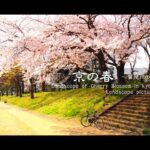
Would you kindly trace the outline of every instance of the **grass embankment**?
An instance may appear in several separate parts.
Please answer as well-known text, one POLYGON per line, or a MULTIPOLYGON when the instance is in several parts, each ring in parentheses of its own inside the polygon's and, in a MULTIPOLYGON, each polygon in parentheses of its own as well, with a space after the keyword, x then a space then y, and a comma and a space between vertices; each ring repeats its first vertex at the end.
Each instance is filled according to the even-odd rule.
POLYGON ((41 113, 47 114, 56 115, 63 117, 70 117, 68 118, 74 117, 78 117, 86 110, 90 110, 91 112, 94 110, 99 110, 100 113, 103 109, 103 105, 109 106, 111 105, 125 95, 115 95, 109 96, 104 100, 103 98, 105 94, 104 95, 104 90, 97 88, 88 88, 86 89, 76 89, 64 91, 46 92, 41 92, 35 93, 35 97, 34 99, 30 99, 30 95, 28 94, 24 94, 22 98, 14 96, 4 96, 3 95, 2 100, 7 100, 7 102, 16 105, 20 107, 26 108, 37 111, 41 113))
POLYGON ((146 128, 143 133, 145 134, 143 135, 150 135, 150 128, 146 128))

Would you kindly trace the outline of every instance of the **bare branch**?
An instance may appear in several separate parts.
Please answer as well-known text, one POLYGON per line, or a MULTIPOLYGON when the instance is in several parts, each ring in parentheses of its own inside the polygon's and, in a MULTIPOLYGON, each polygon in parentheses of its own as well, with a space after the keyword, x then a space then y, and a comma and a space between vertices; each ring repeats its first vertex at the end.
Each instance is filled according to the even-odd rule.
POLYGON ((148 50, 147 44, 145 45, 141 43, 140 47, 141 46, 142 47, 149 57, 150 57, 150 54, 148 50))

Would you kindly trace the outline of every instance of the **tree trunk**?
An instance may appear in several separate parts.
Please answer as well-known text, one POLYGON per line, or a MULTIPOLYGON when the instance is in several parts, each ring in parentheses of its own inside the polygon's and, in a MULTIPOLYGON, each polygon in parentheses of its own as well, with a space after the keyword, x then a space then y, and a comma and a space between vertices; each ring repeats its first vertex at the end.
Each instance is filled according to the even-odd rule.
POLYGON ((46 85, 44 80, 42 83, 42 92, 45 92, 46 90, 46 85))
POLYGON ((132 70, 131 72, 132 80, 134 80, 134 71, 132 70))
POLYGON ((124 69, 125 63, 122 61, 120 61, 120 65, 118 66, 117 67, 117 72, 118 84, 125 84, 124 73, 124 69))
POLYGON ((30 78, 30 85, 31 83, 30 92, 30 96, 32 100, 34 97, 34 91, 33 78, 30 78))
POLYGON ((146 53, 148 57, 149 61, 149 65, 148 69, 147 74, 150 75, 150 54, 148 48, 149 43, 148 43, 145 45, 141 44, 142 47, 146 53))
POLYGON ((4 93, 2 89, 1 92, 1 96, 4 96, 4 93))
POLYGON ((21 88, 23 94, 24 92, 24 81, 21 82, 21 88))
POLYGON ((100 67, 99 65, 100 69, 100 74, 102 75, 104 71, 107 71, 106 61, 105 60, 103 52, 101 50, 96 54, 95 55, 98 59, 99 63, 100 67))
POLYGON ((149 65, 148 69, 147 74, 150 75, 150 56, 148 57, 149 59, 149 65))
POLYGON ((15 88, 16 96, 19 96, 19 91, 18 86, 17 84, 15 88))
POLYGON ((11 86, 10 93, 12 97, 13 94, 13 88, 11 86))
POLYGON ((35 94, 37 92, 37 88, 36 84, 33 85, 34 90, 35 94))
POLYGON ((30 94, 32 100, 34 98, 34 94, 33 85, 31 85, 31 91, 30 89, 31 96, 30 94))
POLYGON ((6 88, 6 96, 8 96, 8 88, 6 88))
POLYGON ((19 96, 22 97, 22 89, 20 83, 18 87, 19 91, 19 96))

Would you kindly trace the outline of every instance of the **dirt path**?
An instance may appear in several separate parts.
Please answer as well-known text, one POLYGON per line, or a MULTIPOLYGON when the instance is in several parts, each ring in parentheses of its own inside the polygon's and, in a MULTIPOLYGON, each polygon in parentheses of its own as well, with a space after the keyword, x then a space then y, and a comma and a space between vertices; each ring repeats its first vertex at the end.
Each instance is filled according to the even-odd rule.
POLYGON ((116 133, 112 131, 101 131, 93 127, 90 127, 86 128, 81 126, 79 121, 77 120, 67 120, 59 119, 55 117, 51 117, 44 115, 43 115, 19 108, 12 105, 7 104, 0 102, 0 135, 118 135, 121 133, 116 133))

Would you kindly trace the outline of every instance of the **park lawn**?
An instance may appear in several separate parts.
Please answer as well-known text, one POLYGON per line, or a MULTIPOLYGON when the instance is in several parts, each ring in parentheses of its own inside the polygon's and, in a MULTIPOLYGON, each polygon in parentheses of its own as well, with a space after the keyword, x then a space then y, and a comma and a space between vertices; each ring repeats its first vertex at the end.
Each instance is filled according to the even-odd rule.
MULTIPOLYGON (((30 99, 30 95, 28 94, 24 94, 23 97, 9 96, 4 96, 3 95, 2 100, 7 100, 8 103, 16 105, 20 107, 27 108, 31 110, 34 110, 44 114, 51 115, 57 115, 63 117, 69 118, 76 117, 80 117, 82 113, 86 111, 84 110, 88 110, 92 113, 94 110, 98 110, 100 113, 103 109, 103 105, 105 104, 106 108, 110 106, 118 100, 125 96, 126 95, 113 95, 109 96, 104 100, 103 98, 105 94, 104 95, 104 90, 99 88, 82 88, 80 89, 75 89, 63 91, 47 92, 39 92, 35 93, 35 97, 34 99, 30 99)), ((124 90, 128 90, 126 89, 121 89, 124 90)))
POLYGON ((145 128, 144 133, 143 131, 144 135, 148 135, 149 137, 150 133, 150 128, 145 128))

